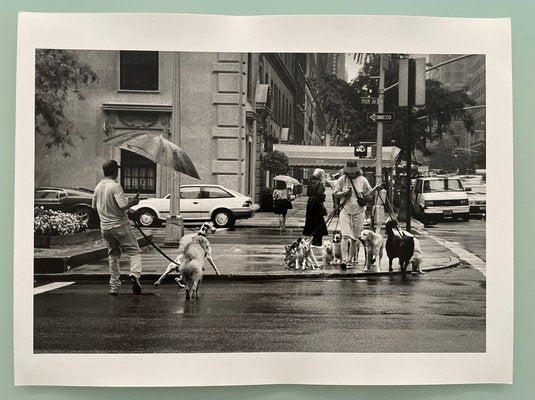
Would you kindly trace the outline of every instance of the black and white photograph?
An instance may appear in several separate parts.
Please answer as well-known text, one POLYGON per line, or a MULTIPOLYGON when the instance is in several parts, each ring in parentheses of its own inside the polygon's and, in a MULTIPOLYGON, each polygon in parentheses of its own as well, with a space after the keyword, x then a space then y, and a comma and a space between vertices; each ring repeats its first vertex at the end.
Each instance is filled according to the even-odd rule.
POLYGON ((485 125, 485 56, 474 54, 228 53, 38 49, 36 53, 35 238, 35 290, 43 293, 34 296, 34 347, 36 352, 396 352, 485 352, 485 225, 486 212, 485 125))
POLYGON ((34 46, 33 53, 33 108, 24 114, 34 122, 30 138, 33 181, 33 207, 25 209, 33 218, 33 253, 31 301, 31 353, 35 356, 59 356, 228 355, 327 354, 332 358, 348 354, 445 357, 451 364, 465 355, 482 361, 489 352, 489 297, 498 295, 487 275, 490 221, 509 216, 487 214, 487 183, 495 185, 503 179, 488 169, 487 132, 497 133, 489 114, 489 55, 485 48, 444 52, 442 45, 418 47, 397 43, 395 52, 364 46, 312 50, 288 44, 284 51, 211 49, 124 46, 124 40, 117 46, 34 46))

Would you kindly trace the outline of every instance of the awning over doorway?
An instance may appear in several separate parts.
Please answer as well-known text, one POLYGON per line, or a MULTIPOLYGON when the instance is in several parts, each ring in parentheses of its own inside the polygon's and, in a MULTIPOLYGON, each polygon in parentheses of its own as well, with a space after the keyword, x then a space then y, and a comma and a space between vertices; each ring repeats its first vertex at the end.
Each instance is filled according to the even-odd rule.
MULTIPOLYGON (((289 160, 289 165, 294 166, 314 168, 336 169, 344 167, 348 159, 356 159, 360 167, 374 167, 376 159, 371 157, 359 158, 354 157, 354 151, 353 147, 347 146, 312 146, 302 145, 274 144, 272 149, 285 153, 289 160)), ((382 151, 383 168, 392 168, 395 164, 401 149, 394 146, 385 146, 382 151)), ((367 154, 371 154, 371 149, 369 146, 367 154)))

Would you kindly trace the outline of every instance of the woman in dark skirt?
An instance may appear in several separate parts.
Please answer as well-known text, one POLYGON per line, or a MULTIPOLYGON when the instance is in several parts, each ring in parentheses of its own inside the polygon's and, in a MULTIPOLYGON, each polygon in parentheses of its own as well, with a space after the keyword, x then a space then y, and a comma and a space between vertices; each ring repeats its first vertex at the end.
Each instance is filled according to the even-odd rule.
POLYGON ((289 190, 288 190, 285 181, 276 181, 276 188, 273 193, 273 199, 274 213, 279 215, 279 227, 281 231, 286 231, 286 225, 285 227, 286 220, 287 210, 292 208, 289 190))
POLYGON ((327 213, 324 204, 326 198, 325 195, 325 188, 323 181, 324 171, 321 169, 316 169, 313 174, 309 179, 307 190, 308 201, 307 204, 305 226, 304 225, 303 235, 313 237, 312 244, 314 246, 322 247, 322 237, 328 235, 328 233, 324 218, 327 213))

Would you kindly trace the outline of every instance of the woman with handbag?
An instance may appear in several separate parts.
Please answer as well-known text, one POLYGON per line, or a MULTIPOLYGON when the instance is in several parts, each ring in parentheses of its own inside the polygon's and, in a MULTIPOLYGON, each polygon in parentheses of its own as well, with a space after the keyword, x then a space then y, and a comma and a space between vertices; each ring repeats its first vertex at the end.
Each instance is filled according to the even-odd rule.
POLYGON ((339 178, 336 185, 335 196, 341 199, 344 205, 340 211, 339 222, 342 238, 342 261, 340 265, 341 269, 351 268, 351 262, 358 262, 359 244, 358 239, 364 227, 366 209, 366 205, 372 193, 380 187, 380 183, 372 189, 368 181, 363 175, 355 160, 348 160, 344 169, 344 175, 339 178))
POLYGON ((308 198, 305 221, 305 225, 303 231, 303 235, 313 237, 312 246, 321 247, 322 245, 322 237, 329 234, 328 233, 324 218, 327 213, 324 203, 326 198, 325 195, 325 187, 323 182, 324 172, 322 169, 316 169, 313 174, 309 179, 307 190, 307 194, 308 198))
POLYGON ((273 192, 273 203, 274 213, 279 215, 279 227, 280 231, 286 231, 286 217, 288 209, 292 209, 291 197, 290 192, 285 182, 277 180, 276 183, 276 188, 273 192))

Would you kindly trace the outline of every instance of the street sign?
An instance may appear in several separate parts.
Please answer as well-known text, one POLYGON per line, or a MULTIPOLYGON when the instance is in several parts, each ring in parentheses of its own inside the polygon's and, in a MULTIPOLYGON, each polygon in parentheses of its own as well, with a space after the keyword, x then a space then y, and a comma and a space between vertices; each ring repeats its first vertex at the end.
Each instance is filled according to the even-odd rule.
POLYGON ((367 155, 367 148, 365 145, 358 143, 354 146, 354 156, 359 158, 366 157, 367 155))
POLYGON ((393 113, 367 113, 367 122, 393 122, 395 119, 395 114, 393 113))
POLYGON ((364 105, 377 105, 378 103, 378 98, 374 97, 361 97, 361 104, 364 105))

